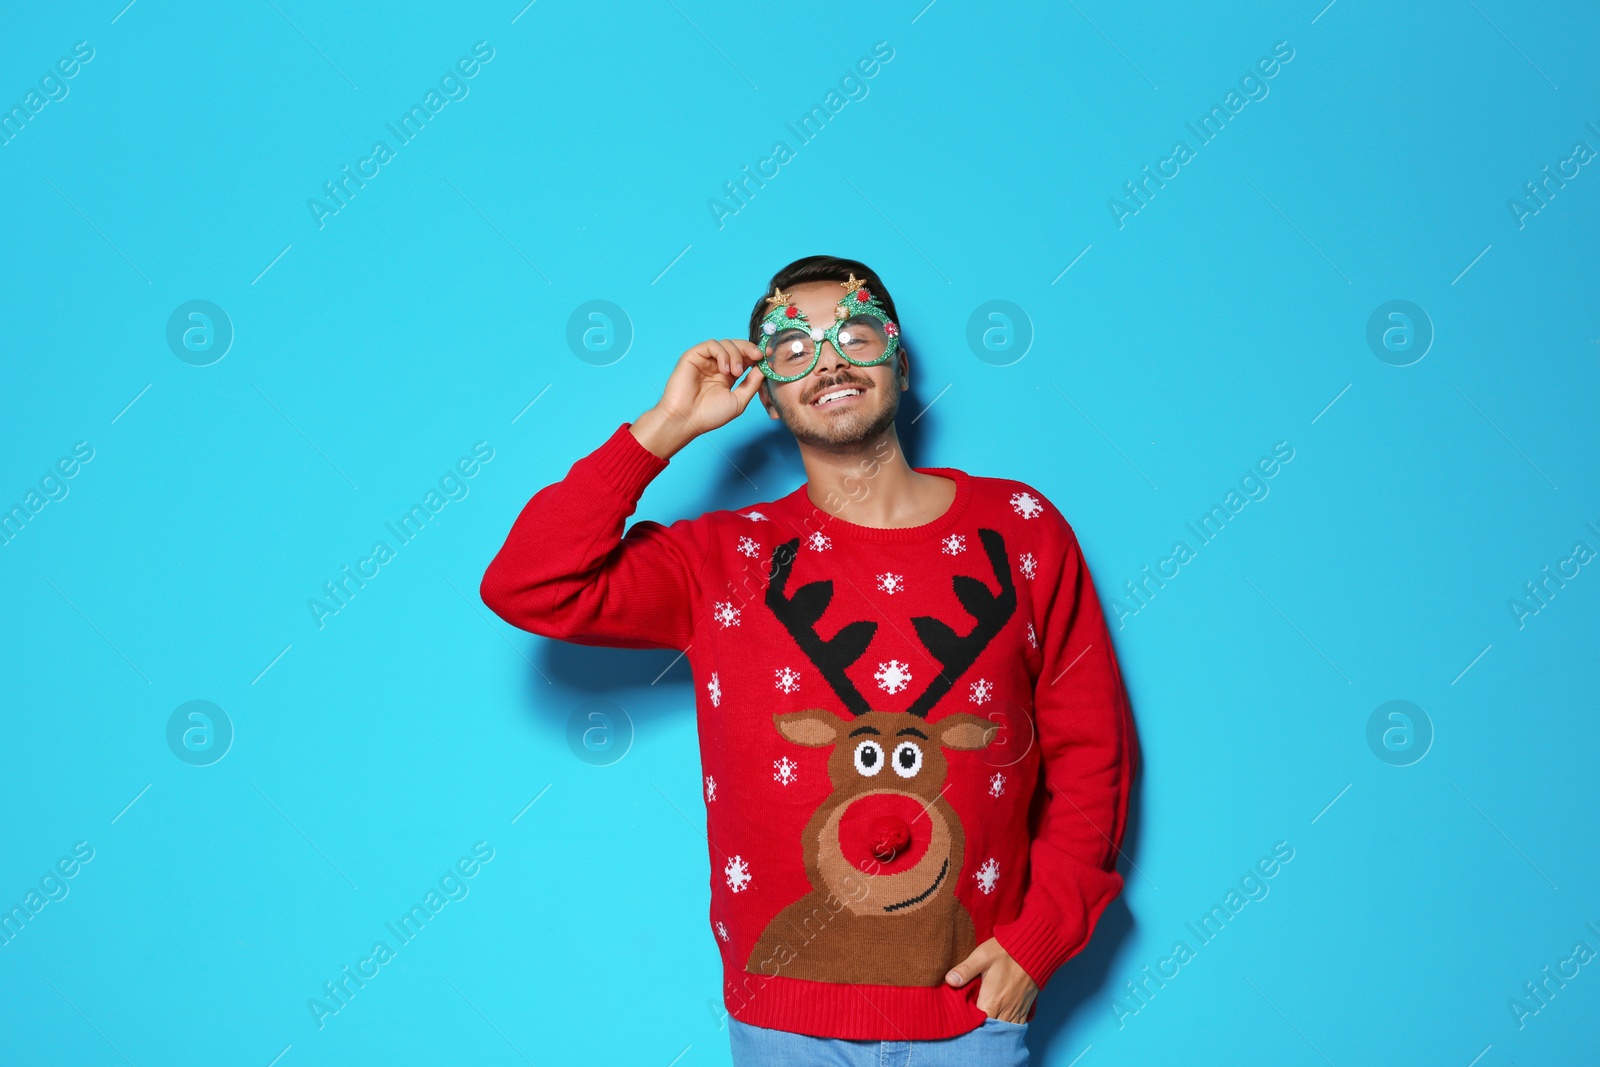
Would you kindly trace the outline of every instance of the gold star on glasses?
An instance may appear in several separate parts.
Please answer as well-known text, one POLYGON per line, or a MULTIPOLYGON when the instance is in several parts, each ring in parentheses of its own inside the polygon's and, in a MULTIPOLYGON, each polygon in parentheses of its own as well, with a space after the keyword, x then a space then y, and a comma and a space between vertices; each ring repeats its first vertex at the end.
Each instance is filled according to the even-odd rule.
POLYGON ((781 289, 775 287, 772 295, 766 298, 768 306, 767 313, 771 313, 775 308, 787 305, 791 302, 790 298, 781 292, 781 289))

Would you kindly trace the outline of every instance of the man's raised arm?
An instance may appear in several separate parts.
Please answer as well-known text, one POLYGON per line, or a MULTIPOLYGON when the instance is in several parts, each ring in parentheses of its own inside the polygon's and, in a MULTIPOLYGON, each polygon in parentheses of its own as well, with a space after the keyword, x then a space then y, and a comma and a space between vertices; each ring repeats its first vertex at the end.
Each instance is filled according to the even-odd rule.
POLYGON ((564 478, 540 490, 527 502, 479 585, 482 601, 506 622, 542 636, 585 644, 632 648, 686 648, 692 640, 696 583, 706 547, 692 539, 688 519, 669 525, 640 520, 624 533, 624 526, 647 485, 694 436, 727 423, 745 408, 762 378, 753 371, 734 389, 737 375, 761 357, 749 341, 706 341, 685 353, 674 368, 661 401, 632 423, 622 423, 599 448, 575 462, 564 478))

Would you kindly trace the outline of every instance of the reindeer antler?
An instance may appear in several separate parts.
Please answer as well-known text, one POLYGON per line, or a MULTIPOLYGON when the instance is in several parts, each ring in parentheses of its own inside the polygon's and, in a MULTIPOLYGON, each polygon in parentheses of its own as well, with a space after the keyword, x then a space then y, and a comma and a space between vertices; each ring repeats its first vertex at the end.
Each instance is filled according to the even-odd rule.
POLYGON ((857 621, 846 624, 831 639, 823 640, 814 628, 831 601, 833 588, 832 580, 817 580, 801 586, 790 596, 784 595, 800 540, 795 538, 776 546, 773 553, 773 569, 765 602, 844 703, 851 715, 858 716, 871 710, 870 704, 846 675, 846 669, 864 654, 877 628, 877 622, 857 621))
POLYGON ((925 719, 934 705, 947 693, 1014 613, 1017 601, 1009 560, 1001 534, 993 529, 980 528, 978 534, 1000 585, 1000 593, 996 595, 979 579, 961 574, 952 577, 954 592, 964 608, 977 622, 965 637, 958 636, 949 625, 932 616, 916 616, 911 620, 921 642, 943 668, 907 711, 925 719))

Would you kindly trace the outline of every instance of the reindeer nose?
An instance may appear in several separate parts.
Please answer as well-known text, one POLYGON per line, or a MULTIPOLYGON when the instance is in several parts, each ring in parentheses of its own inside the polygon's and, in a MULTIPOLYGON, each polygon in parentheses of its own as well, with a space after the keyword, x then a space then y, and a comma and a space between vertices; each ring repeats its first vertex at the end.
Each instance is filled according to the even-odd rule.
POLYGON ((837 848, 847 863, 870 876, 896 875, 925 861, 930 849, 935 843, 935 821, 941 818, 936 808, 929 808, 934 801, 898 791, 880 790, 864 794, 849 802, 838 823, 837 848))
POLYGON ((887 862, 892 860, 911 843, 911 831, 909 825, 897 815, 880 815, 873 819, 869 828, 869 842, 872 853, 879 859, 887 862))

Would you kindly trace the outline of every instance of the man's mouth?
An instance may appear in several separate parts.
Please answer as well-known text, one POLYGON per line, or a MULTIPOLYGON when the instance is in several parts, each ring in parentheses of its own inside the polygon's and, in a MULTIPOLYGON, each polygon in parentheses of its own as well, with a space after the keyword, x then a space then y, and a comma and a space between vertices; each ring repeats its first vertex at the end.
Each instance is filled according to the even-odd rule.
POLYGON ((850 398, 863 395, 864 390, 854 386, 838 386, 826 390, 810 403, 813 407, 825 407, 847 402, 850 398))

